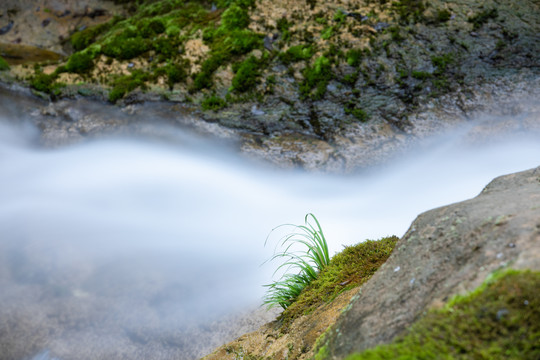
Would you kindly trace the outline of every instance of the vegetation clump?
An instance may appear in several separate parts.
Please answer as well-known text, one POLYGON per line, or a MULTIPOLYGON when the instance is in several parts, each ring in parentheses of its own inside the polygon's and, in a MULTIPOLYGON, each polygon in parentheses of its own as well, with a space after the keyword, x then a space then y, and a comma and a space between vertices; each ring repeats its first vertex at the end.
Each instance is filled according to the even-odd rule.
POLYGON ((52 84, 54 83, 55 79, 56 78, 52 75, 46 74, 40 71, 39 70, 32 78, 30 82, 30 86, 34 89, 41 92, 50 93, 52 84))
POLYGON ((280 317, 284 327, 292 321, 300 316, 308 314, 324 303, 330 302, 334 299, 341 293, 361 285, 367 281, 388 258, 392 252, 399 238, 395 236, 391 236, 374 241, 368 240, 353 246, 345 247, 343 251, 333 256, 328 265, 320 273, 317 279, 313 280, 299 295, 293 303, 284 311, 280 317))
POLYGON ((10 68, 8 63, 7 63, 5 59, 0 56, 0 71, 9 70, 9 68, 10 68))
POLYGON ((237 66, 236 73, 232 81, 232 86, 231 90, 239 92, 245 92, 253 89, 259 82, 261 61, 253 56, 249 56, 246 60, 242 62, 237 66))
POLYGON ((363 53, 364 52, 360 49, 350 49, 346 54, 346 61, 348 65, 354 67, 358 67, 360 64, 362 59, 363 53))
POLYGON ((473 25, 473 30, 477 30, 479 29, 486 23, 491 19, 496 19, 498 16, 498 12, 496 8, 494 8, 489 10, 485 10, 479 13, 468 18, 468 22, 472 23, 473 25))
POLYGON ((395 11, 399 17, 400 22, 404 23, 415 22, 420 22, 426 19, 423 14, 426 9, 425 3, 421 0, 400 0, 393 3, 392 6, 395 11))
POLYGON ((129 75, 121 76, 115 79, 113 83, 113 87, 109 94, 109 101, 113 102, 113 103, 122 98, 128 93, 134 90, 139 87, 145 89, 145 82, 150 79, 148 74, 140 70, 135 70, 129 75))
POLYGON ((280 60, 286 65, 297 62, 309 60, 313 55, 314 51, 312 46, 307 44, 296 45, 291 47, 284 52, 279 54, 280 60))
POLYGON ((307 66, 303 72, 304 79, 300 85, 300 93, 303 98, 310 98, 313 100, 321 100, 325 94, 327 86, 332 77, 332 68, 330 60, 323 55, 316 59, 313 66, 307 66))
POLYGON ((202 101, 201 106, 203 110, 209 110, 216 111, 221 109, 225 107, 227 102, 223 99, 215 95, 210 95, 212 96, 207 97, 202 101))
POLYGON ((107 31, 115 24, 120 21, 120 17, 116 17, 111 21, 106 23, 93 26, 76 32, 72 35, 70 39, 72 47, 75 51, 79 51, 83 50, 89 46, 96 41, 97 37, 107 31))
POLYGON ((82 74, 87 72, 92 69, 94 65, 93 58, 92 54, 88 51, 80 51, 82 52, 77 52, 71 55, 67 63, 66 62, 65 70, 69 72, 82 74))
POLYGON ((267 285, 268 291, 263 303, 271 307, 281 306, 283 309, 287 309, 297 298, 305 287, 313 281, 317 279, 319 272, 326 268, 330 261, 327 242, 317 218, 312 214, 305 215, 305 225, 300 225, 286 224, 281 226, 291 226, 295 230, 281 239, 278 244, 286 249, 281 252, 276 253, 270 260, 282 259, 286 260, 275 270, 277 272, 285 268, 285 272, 277 282, 267 285), (290 270, 297 271, 297 273, 290 274, 290 270), (300 251, 296 249, 299 245, 302 249, 300 251))
POLYGON ((423 359, 514 359, 531 360, 540 358, 540 299, 537 295, 540 291, 540 272, 510 270, 505 272, 497 273, 479 288, 468 295, 455 297, 443 309, 430 311, 413 325, 406 333, 389 344, 380 346, 348 357, 347 360, 423 359))

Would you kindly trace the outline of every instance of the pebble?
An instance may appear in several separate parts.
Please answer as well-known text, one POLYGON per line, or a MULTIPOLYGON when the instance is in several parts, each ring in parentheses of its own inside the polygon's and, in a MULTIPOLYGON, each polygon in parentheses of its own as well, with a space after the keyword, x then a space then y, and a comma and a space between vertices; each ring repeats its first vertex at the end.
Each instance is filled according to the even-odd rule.
POLYGON ((127 67, 129 68, 133 68, 134 67, 134 63, 128 63, 127 67))
POLYGON ((397 266, 394 270, 394 272, 396 272, 400 271, 400 266, 397 266))
POLYGON ((45 27, 49 25, 51 20, 52 19, 48 18, 42 21, 42 27, 45 27))

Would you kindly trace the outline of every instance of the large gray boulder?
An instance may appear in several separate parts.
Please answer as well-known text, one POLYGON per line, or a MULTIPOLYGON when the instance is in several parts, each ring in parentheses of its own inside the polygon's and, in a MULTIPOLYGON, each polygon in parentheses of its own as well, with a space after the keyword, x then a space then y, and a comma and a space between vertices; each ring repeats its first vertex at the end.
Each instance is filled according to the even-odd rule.
POLYGON ((476 197, 467 201, 435 209, 419 215, 405 235, 399 242, 390 258, 352 300, 349 308, 340 317, 327 338, 327 347, 332 359, 340 359, 349 354, 391 341, 395 336, 401 333, 429 308, 440 306, 452 295, 469 291, 480 285, 491 272, 503 267, 540 270, 540 167, 530 170, 496 178, 476 197))

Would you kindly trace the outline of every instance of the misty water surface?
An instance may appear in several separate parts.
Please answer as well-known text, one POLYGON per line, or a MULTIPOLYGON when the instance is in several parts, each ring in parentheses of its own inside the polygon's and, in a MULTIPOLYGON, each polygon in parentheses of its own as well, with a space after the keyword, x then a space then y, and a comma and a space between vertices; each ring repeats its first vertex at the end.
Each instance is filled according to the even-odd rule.
MULTIPOLYGON (((473 197, 495 176, 540 166, 540 143, 538 138, 519 136, 492 145, 474 146, 465 141, 467 127, 446 136, 428 141, 415 152, 405 154, 389 165, 361 174, 345 176, 313 174, 273 169, 244 160, 225 148, 212 146, 210 142, 192 147, 129 139, 98 140, 54 150, 43 149, 35 145, 35 130, 30 126, 11 126, 17 113, 3 116, 0 134, 0 345, 15 336, 25 344, 27 357, 47 351, 60 359, 147 359, 194 358, 236 335, 215 322, 218 318, 259 307, 265 284, 271 282, 274 265, 262 263, 272 255, 273 247, 263 245, 272 228, 283 223, 301 223, 308 212, 316 214, 326 233, 332 253, 352 244, 389 235, 403 235, 416 216, 425 210, 473 197)), ((271 243, 281 235, 277 233, 269 239, 271 243)))

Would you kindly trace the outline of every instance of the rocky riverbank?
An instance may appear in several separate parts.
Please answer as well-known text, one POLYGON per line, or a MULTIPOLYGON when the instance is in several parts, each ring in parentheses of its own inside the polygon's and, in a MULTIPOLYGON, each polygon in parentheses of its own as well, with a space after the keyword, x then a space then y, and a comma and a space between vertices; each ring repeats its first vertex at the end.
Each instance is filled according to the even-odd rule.
MULTIPOLYGON (((18 65, 20 53, 10 53, 5 45, 1 52, 11 64, 10 72, 1 72, 3 82, 24 83, 40 96, 54 100, 86 96, 101 101, 113 101, 136 110, 143 101, 167 101, 183 115, 189 112, 204 127, 218 128, 239 138, 244 152, 282 166, 342 172, 378 164, 426 136, 435 134, 474 118, 479 111, 495 114, 519 113, 521 101, 538 98, 540 54, 538 4, 529 0, 507 3, 476 1, 446 1, 350 2, 344 1, 293 3, 279 1, 198 3, 190 5, 163 0, 138 6, 128 0, 119 6, 107 1, 78 2, 45 0, 41 3, 7 2, 0 18, 3 31, 0 40, 12 47, 33 45, 66 57, 62 60, 18 65), (44 20, 40 23, 32 20, 36 15, 44 20)), ((69 124, 70 136, 61 123, 55 135, 47 131, 48 144, 86 136, 88 125, 69 124)), ((525 126, 538 130, 528 121, 525 126)))
MULTIPOLYGON (((425 315, 429 309, 441 308, 456 294, 464 295, 478 287, 494 272, 506 269, 527 269, 540 271, 540 168, 504 176, 494 180, 474 199, 432 210, 418 216, 407 232, 398 242, 391 256, 364 286, 344 293, 333 302, 320 306, 317 310, 298 319, 285 330, 278 320, 217 349, 208 359, 235 359, 242 358, 265 359, 307 359, 317 354, 317 359, 342 359, 352 353, 368 349, 380 344, 391 343, 396 336, 404 334, 410 326, 425 315)), ((531 348, 521 355, 531 359, 540 351, 534 344, 538 340, 537 335, 527 334, 531 348)), ((469 341, 483 347, 485 340, 475 338, 471 332, 469 341)), ((450 343, 452 339, 442 337, 442 343, 448 345, 448 354, 454 351, 450 343)), ((462 318, 459 325, 466 328, 471 319, 462 318)), ((532 286, 533 292, 540 290, 540 283, 537 279, 532 286)), ((491 358, 504 358, 503 353, 493 352, 491 358)), ((530 301, 525 297, 519 305, 526 308, 530 301)), ((490 302, 481 304, 484 310, 490 308, 490 302)), ((510 316, 517 318, 520 310, 516 310, 510 316)), ((529 324, 537 323, 537 319, 530 319, 529 324)), ((482 314, 477 312, 476 317, 481 320, 482 314)), ((535 314, 539 314, 536 302, 535 314)), ((494 311, 509 311, 499 308, 494 311)), ((511 297, 519 294, 506 294, 511 297)))

